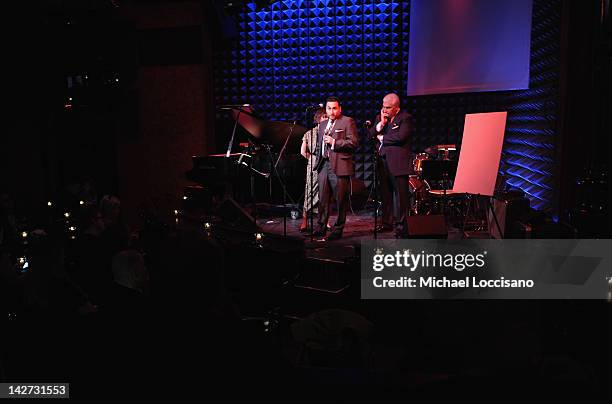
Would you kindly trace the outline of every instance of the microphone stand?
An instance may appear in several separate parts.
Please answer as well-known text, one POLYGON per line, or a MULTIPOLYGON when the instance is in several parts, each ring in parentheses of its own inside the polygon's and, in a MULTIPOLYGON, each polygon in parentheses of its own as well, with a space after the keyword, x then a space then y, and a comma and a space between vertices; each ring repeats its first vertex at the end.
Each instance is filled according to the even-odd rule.
POLYGON ((237 108, 238 112, 236 117, 235 122, 230 140, 228 144, 228 147, 226 153, 226 158, 229 158, 230 156, 234 141, 237 128, 240 115, 242 111, 242 108, 237 108))
POLYGON ((276 162, 275 163, 274 168, 276 171, 276 168, 280 160, 281 159, 285 149, 292 134, 295 126, 296 124, 296 120, 294 119, 290 128, 290 131, 284 142, 283 146, 280 151, 276 162))
MULTIPOLYGON (((262 145, 266 149, 268 157, 269 163, 270 174, 273 172, 274 164, 274 158, 270 145, 266 144, 262 145)), ((272 182, 273 176, 268 174, 268 180, 269 178, 268 185, 268 196, 270 203, 274 203, 273 199, 272 186, 272 182)))
MULTIPOLYGON (((286 208, 286 200, 287 192, 284 183, 280 177, 277 170, 277 166, 279 162, 282 157, 287 145, 289 140, 293 133, 294 128, 296 124, 296 120, 294 119, 290 128, 289 133, 281 149, 277 160, 274 165, 274 170, 281 184, 283 191, 283 208, 286 208)), ((285 211, 283 215, 284 236, 287 236, 287 215, 285 211)))
MULTIPOLYGON (((376 140, 377 140, 376 136, 372 136, 372 140, 374 144, 373 151, 373 159, 374 163, 373 166, 373 176, 374 180, 373 184, 374 194, 374 239, 377 239, 378 217, 378 188, 377 184, 378 180, 378 173, 377 167, 379 159, 379 154, 376 145, 377 145, 376 140)), ((369 132, 371 128, 371 125, 365 125, 368 130, 368 135, 369 137, 369 132)))
MULTIPOLYGON (((225 156, 224 167, 224 175, 226 179, 229 178, 230 170, 230 160, 229 160, 233 146, 234 141, 239 119, 240 115, 242 111, 242 106, 228 106, 220 109, 237 109, 238 111, 230 140, 229 141, 227 149, 225 156)), ((234 197, 233 190, 233 185, 230 181, 226 180, 225 183, 224 198, 229 197, 234 197)))
MULTIPOLYGON (((314 240, 314 176, 312 173, 314 169, 314 156, 315 148, 314 146, 315 132, 318 137, 319 129, 319 123, 316 127, 316 133, 313 127, 310 131, 310 142, 308 145, 310 156, 310 169, 308 173, 310 176, 310 241, 313 242, 314 240)), ((321 209, 321 204, 319 201, 319 209, 321 209)))
MULTIPOLYGON (((253 204, 253 217, 256 225, 257 217, 257 203, 255 185, 255 173, 267 179, 270 175, 270 173, 265 173, 260 171, 253 167, 253 156, 248 154, 241 153, 241 154, 236 164, 245 166, 249 169, 250 177, 250 182, 251 200, 253 204), (249 163, 243 161, 246 156, 251 159, 249 163)), ((255 153, 251 151, 253 154, 255 153)))

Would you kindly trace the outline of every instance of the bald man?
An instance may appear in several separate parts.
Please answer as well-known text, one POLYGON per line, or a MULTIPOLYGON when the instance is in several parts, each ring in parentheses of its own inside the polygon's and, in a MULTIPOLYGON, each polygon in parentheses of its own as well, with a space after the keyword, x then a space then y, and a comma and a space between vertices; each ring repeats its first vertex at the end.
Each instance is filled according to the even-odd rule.
POLYGON ((413 173, 410 144, 410 134, 412 126, 411 116, 408 112, 400 110, 400 99, 396 94, 391 93, 384 96, 380 114, 371 130, 371 136, 376 136, 379 141, 380 171, 379 177, 381 185, 381 194, 383 202, 383 229, 392 226, 392 217, 393 195, 397 194, 399 201, 399 210, 396 215, 395 234, 397 238, 408 238, 408 225, 407 218, 409 214, 410 201, 409 184, 409 175, 413 173))

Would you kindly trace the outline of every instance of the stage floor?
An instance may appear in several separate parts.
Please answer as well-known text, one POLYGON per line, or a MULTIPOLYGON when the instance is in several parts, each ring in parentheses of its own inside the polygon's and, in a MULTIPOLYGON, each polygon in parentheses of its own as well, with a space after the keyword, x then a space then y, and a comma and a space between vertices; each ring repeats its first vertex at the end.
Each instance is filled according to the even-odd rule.
MULTIPOLYGON (((351 254, 355 252, 350 247, 357 245, 366 240, 374 240, 374 220, 373 211, 363 211, 361 212, 351 213, 347 215, 343 236, 341 239, 332 241, 311 236, 309 231, 302 233, 299 230, 302 219, 296 219, 286 218, 286 236, 291 237, 300 237, 304 239, 307 250, 307 256, 319 255, 326 256, 330 254, 335 255, 344 255, 340 258, 345 258, 347 254, 351 254), (337 250, 342 246, 347 248, 337 250), (336 250, 335 254, 329 250, 336 250)), ((257 223, 265 233, 280 235, 285 235, 285 223, 283 217, 261 217, 257 219, 257 223)), ((467 238, 461 229, 447 225, 448 239, 459 240, 457 239, 467 238)), ((377 232, 376 239, 394 239, 394 231, 377 232)), ((487 232, 469 232, 469 238, 490 238, 487 232)), ((337 216, 330 216, 329 223, 333 225, 337 216)), ((315 229, 317 225, 315 220, 315 229)))

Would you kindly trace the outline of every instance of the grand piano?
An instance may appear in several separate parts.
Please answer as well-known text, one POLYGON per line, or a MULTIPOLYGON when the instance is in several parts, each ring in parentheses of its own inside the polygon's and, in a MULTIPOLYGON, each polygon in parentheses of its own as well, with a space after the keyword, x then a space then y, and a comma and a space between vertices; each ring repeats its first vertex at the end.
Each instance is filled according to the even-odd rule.
POLYGON ((189 170, 186 174, 188 180, 195 182, 204 186, 212 186, 214 187, 225 186, 226 182, 231 182, 239 176, 240 172, 239 160, 243 153, 231 153, 228 158, 225 154, 215 154, 204 156, 192 156, 192 160, 193 168, 189 170))
POLYGON ((230 107, 231 114, 236 123, 246 130, 247 138, 238 140, 229 155, 225 153, 192 157, 193 168, 186 173, 187 179, 211 190, 217 195, 230 196, 240 203, 255 201, 259 202, 280 203, 283 199, 282 183, 288 187, 289 199, 299 199, 303 190, 305 160, 299 154, 302 136, 308 129, 294 123, 263 120, 256 115, 251 107, 230 107))

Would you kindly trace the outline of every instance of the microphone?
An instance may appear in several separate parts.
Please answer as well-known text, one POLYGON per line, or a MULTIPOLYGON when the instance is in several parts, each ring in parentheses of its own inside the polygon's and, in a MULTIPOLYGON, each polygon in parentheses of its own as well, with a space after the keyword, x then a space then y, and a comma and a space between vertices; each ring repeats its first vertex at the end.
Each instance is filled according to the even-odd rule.
POLYGON ((316 105, 313 105, 306 107, 306 110, 316 109, 318 108, 322 108, 325 106, 321 103, 320 103, 316 105))
POLYGON ((364 126, 367 128, 371 128, 372 124, 373 123, 369 120, 367 120, 364 122, 364 126))

